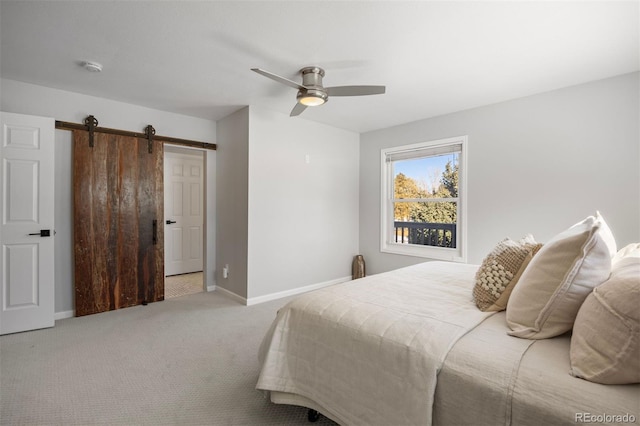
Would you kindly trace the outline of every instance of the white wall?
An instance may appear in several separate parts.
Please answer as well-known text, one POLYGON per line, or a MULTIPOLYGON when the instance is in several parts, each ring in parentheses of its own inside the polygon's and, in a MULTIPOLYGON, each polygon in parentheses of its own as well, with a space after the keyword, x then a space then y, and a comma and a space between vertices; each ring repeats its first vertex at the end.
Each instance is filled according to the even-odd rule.
POLYGON ((249 121, 248 278, 248 300, 276 293, 292 291, 297 288, 350 278, 352 257, 358 253, 358 216, 359 134, 252 106, 249 121))
POLYGON ((350 278, 351 258, 358 253, 358 184, 359 134, 252 106, 226 117, 218 122, 218 232, 217 287, 225 290, 240 301, 250 304, 328 284, 350 278), (229 264, 229 278, 223 278, 221 271, 224 264, 229 264))
POLYGON ((380 172, 380 152, 381 148, 468 134, 468 263, 479 263, 495 244, 506 237, 519 238, 531 232, 538 241, 544 242, 567 227, 600 210, 615 235, 619 247, 640 240, 640 187, 639 72, 608 79, 367 133, 361 135, 360 162, 360 250, 366 259, 368 272, 376 273, 424 261, 424 259, 381 253, 379 248, 380 172))
MULTIPOLYGON (((175 114, 110 100, 4 79, 0 79, 0 110, 10 112, 51 117, 57 120, 81 123, 87 115, 94 115, 99 121, 99 126, 141 132, 147 124, 153 125, 158 135, 215 143, 216 123, 212 121, 175 114)), ((57 233, 55 239, 55 310, 56 314, 69 313, 74 310, 73 264, 73 235, 72 162, 72 135, 70 131, 56 130, 55 173, 56 204, 55 209, 55 226, 57 233)), ((215 185, 210 184, 207 193, 208 208, 206 221, 207 233, 207 243, 206 250, 208 254, 206 278, 208 285, 214 285, 215 257, 215 211, 215 185)), ((216 152, 208 150, 206 155, 207 169, 207 177, 210 183, 216 178, 216 152)))
POLYGON ((249 107, 246 107, 218 121, 217 126, 217 147, 218 173, 216 181, 217 193, 217 247, 216 262, 218 266, 216 276, 216 286, 245 299, 247 298, 247 278, 248 172, 249 107), (227 279, 222 276, 223 265, 229 265, 230 272, 227 279))
MULTIPOLYGON (((137 131, 152 123, 158 134, 218 143, 218 152, 207 151, 207 173, 212 184, 208 186, 207 247, 208 256, 207 285, 215 284, 246 300, 258 299, 349 276, 352 255, 364 254, 369 274, 421 262, 425 259, 379 253, 380 172, 379 157, 382 148, 460 135, 469 135, 468 260, 478 264, 489 250, 506 235, 516 239, 531 231, 540 242, 599 209, 613 230, 619 245, 640 241, 640 186, 639 73, 635 73, 368 133, 361 135, 254 107, 242 109, 217 123, 104 99, 2 79, 0 108, 4 111, 53 117, 62 121, 81 122, 89 113, 98 117, 101 126, 137 131), (230 264, 230 278, 222 279, 222 265, 230 264)), ((56 313, 73 311, 72 202, 71 133, 58 130, 56 134, 56 313)))

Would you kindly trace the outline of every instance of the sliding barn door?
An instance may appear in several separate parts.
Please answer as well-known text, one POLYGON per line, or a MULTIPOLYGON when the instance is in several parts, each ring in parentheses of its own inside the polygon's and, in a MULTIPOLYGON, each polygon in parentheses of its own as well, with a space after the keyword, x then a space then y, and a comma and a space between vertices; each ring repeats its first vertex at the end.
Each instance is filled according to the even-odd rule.
POLYGON ((143 139, 94 132, 93 148, 89 143, 89 134, 85 131, 74 131, 74 218, 75 294, 76 316, 80 316, 164 300, 163 169, 163 143, 154 141, 150 154, 147 141, 143 139))

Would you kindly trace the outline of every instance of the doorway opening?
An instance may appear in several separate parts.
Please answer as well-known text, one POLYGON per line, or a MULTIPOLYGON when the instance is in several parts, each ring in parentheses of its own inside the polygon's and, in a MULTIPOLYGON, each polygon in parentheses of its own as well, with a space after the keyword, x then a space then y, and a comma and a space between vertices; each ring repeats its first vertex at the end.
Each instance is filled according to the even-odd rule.
POLYGON ((205 198, 204 184, 205 174, 204 151, 165 145, 164 164, 165 268, 165 299, 172 298, 205 291, 204 266, 204 247, 206 239, 204 230, 205 198))
POLYGON ((165 299, 173 298, 203 292, 203 271, 199 272, 175 275, 165 277, 165 299))

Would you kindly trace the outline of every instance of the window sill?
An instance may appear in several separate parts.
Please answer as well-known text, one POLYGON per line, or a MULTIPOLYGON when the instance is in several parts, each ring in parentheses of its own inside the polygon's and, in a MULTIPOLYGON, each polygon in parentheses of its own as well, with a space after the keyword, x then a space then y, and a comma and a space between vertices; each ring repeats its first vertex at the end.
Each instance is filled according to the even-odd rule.
POLYGON ((455 262, 466 263, 466 258, 456 249, 426 246, 390 243, 392 244, 383 244, 380 250, 384 253, 396 254, 410 256, 455 262))

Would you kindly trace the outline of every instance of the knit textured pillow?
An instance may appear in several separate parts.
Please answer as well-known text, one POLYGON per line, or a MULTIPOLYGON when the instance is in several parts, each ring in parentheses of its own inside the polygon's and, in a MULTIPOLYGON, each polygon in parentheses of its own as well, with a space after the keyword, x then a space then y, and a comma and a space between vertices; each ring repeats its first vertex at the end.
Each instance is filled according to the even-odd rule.
POLYGON ((524 270, 537 251, 541 248, 542 244, 536 242, 530 234, 518 241, 507 238, 502 241, 486 256, 476 274, 476 281, 473 291, 474 300, 480 311, 505 311, 510 294, 524 270))

